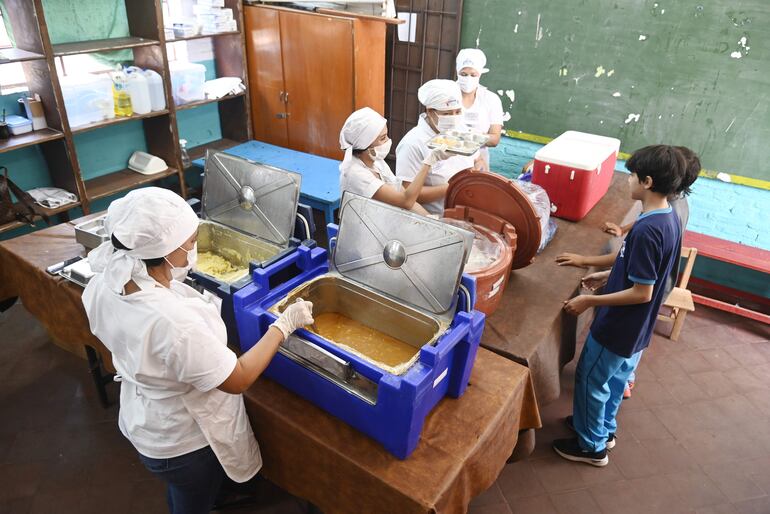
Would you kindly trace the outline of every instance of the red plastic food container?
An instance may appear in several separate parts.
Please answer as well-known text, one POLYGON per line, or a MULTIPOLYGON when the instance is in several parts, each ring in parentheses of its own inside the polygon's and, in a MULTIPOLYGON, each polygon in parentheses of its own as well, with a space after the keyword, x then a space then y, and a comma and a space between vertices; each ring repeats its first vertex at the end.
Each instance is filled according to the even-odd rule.
POLYGON ((545 189, 551 201, 553 215, 568 220, 577 221, 583 218, 608 190, 613 175, 620 144, 618 139, 574 131, 567 131, 536 152, 532 181, 545 189))
POLYGON ((514 227, 500 218, 468 207, 454 207, 444 211, 445 220, 455 220, 470 223, 475 231, 482 237, 499 248, 500 252, 496 260, 488 265, 477 269, 471 269, 466 265, 464 272, 476 277, 476 300, 475 309, 484 313, 490 315, 496 310, 508 281, 511 270, 511 265, 516 246, 517 237, 514 227))
POLYGON ((468 272, 477 278, 477 296, 475 308, 488 315, 492 314, 497 308, 509 279, 511 269, 523 268, 531 263, 535 256, 541 240, 541 226, 535 209, 525 194, 516 186, 514 181, 493 173, 484 172, 462 171, 450 179, 445 202, 444 217, 470 222, 481 233, 493 232, 500 235, 501 240, 507 247, 501 253, 499 259, 485 269, 468 272))

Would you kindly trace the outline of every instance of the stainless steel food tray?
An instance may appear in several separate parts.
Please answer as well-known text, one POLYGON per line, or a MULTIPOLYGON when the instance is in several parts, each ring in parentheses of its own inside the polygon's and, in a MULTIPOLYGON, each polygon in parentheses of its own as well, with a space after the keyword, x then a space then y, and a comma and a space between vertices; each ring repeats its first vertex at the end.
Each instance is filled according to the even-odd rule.
POLYGON ((427 146, 432 149, 440 148, 442 146, 447 146, 447 152, 465 156, 471 156, 481 149, 489 140, 489 135, 469 132, 455 131, 451 131, 446 133, 438 134, 433 137, 428 141, 427 146))
POLYGON ((99 217, 79 224, 75 226, 75 235, 76 241, 82 245, 88 250, 94 249, 110 238, 104 227, 106 215, 99 217))
POLYGON ((77 261, 64 267, 58 274, 65 279, 84 288, 86 287, 93 275, 83 274, 77 271, 85 266, 87 273, 92 273, 86 257, 82 259, 77 261))

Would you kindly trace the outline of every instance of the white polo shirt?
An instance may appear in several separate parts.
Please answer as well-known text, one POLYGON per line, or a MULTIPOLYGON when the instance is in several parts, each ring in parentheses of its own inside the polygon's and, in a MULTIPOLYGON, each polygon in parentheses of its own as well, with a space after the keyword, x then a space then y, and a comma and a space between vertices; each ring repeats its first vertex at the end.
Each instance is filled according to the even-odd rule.
MULTIPOLYGON (((426 143, 437 134, 427 122, 425 112, 420 117, 418 124, 403 137, 396 149, 396 177, 403 181, 412 182, 423 165, 423 161, 431 151, 426 143)), ((474 163, 474 157, 454 156, 433 166, 426 179, 424 185, 431 186, 446 184, 452 176, 462 170, 472 168, 474 163)), ((441 216, 444 210, 444 198, 433 202, 421 204, 429 213, 441 216)))

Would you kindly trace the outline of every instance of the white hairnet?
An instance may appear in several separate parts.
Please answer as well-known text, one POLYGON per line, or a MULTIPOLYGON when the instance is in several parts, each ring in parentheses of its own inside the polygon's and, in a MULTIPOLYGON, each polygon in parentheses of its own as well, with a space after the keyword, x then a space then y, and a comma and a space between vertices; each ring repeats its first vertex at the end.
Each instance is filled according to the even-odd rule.
POLYGON ((120 294, 128 281, 133 279, 140 287, 154 282, 141 259, 161 258, 168 255, 181 246, 197 229, 199 221, 192 209, 181 197, 172 191, 155 187, 132 190, 126 196, 111 203, 108 208, 105 224, 106 233, 116 238, 128 250, 117 250, 110 241, 106 241, 87 255, 93 272, 104 273, 104 283, 112 290, 120 294))
POLYGON ((422 105, 427 108, 445 111, 460 109, 462 106, 462 94, 458 85, 455 81, 440 79, 435 79, 427 82, 418 89, 418 99, 422 105))
POLYGON ((483 74, 490 70, 485 67, 487 60, 483 50, 472 48, 461 49, 456 58, 456 71, 459 73, 462 69, 467 67, 472 68, 483 74))
POLYGON ((387 120, 374 110, 367 106, 352 113, 346 121, 340 133, 340 143, 341 149, 345 150, 344 158, 339 167, 341 175, 344 175, 349 168, 354 164, 353 150, 363 150, 369 147, 378 137, 386 125, 387 120))
POLYGON ((368 107, 365 107, 354 112, 348 117, 343 126, 340 133, 340 145, 342 150, 347 150, 351 148, 354 150, 362 150, 367 148, 375 141, 382 131, 386 124, 386 119, 374 110, 368 107))

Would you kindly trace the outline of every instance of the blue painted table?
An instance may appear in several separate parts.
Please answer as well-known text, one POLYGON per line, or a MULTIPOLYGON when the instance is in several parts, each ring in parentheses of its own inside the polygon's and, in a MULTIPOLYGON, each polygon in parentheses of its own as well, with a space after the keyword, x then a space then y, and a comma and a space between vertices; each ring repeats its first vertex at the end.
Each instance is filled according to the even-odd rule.
MULTIPOLYGON (((334 222, 334 211, 339 208, 340 200, 339 169, 340 161, 301 152, 256 141, 250 141, 224 150, 226 153, 300 174, 302 177, 300 195, 300 202, 323 212, 326 224, 334 222)), ((193 161, 193 165, 203 169, 205 163, 203 157, 193 161)))

